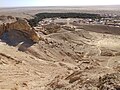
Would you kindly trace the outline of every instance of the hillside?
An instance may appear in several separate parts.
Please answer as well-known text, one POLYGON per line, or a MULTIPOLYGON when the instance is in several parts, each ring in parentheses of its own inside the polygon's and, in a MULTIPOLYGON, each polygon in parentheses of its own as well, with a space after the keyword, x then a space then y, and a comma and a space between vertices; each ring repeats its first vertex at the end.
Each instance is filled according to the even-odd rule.
POLYGON ((120 33, 120 27, 111 26, 103 25, 80 25, 74 28, 68 26, 64 26, 56 24, 49 24, 48 26, 44 26, 44 29, 41 29, 39 25, 35 27, 31 27, 28 23, 26 19, 16 18, 15 16, 11 23, 11 19, 6 20, 6 16, 1 20, 0 31, 0 90, 120 90, 120 33))
POLYGON ((119 68, 120 62, 119 57, 120 59, 120 38, 119 33, 113 33, 120 28, 109 27, 111 33, 107 33, 110 31, 106 30, 108 27, 102 26, 83 26, 83 28, 81 29, 76 29, 75 31, 71 31, 65 30, 61 32, 53 33, 47 35, 43 35, 44 39, 38 43, 28 46, 23 45, 20 43, 16 46, 11 46, 6 43, 3 41, 0 42, 0 73, 1 71, 0 76, 1 76, 0 81, 0 89, 3 90, 54 90, 58 89, 59 90, 75 90, 77 89, 86 90, 89 88, 92 90, 97 90, 97 88, 100 90, 108 90, 104 88, 113 88, 117 90, 118 90, 120 81, 119 78, 120 77, 118 73, 119 73, 120 69, 119 68), (99 79, 104 79, 104 77, 109 77, 113 80, 115 80, 114 82, 112 81, 113 84, 109 85, 107 82, 111 82, 109 79, 106 83, 102 83, 99 79), (103 31, 99 32, 96 28, 98 28, 103 31), (116 79, 112 76, 117 75, 116 79), (117 83, 116 81, 117 78, 117 83))

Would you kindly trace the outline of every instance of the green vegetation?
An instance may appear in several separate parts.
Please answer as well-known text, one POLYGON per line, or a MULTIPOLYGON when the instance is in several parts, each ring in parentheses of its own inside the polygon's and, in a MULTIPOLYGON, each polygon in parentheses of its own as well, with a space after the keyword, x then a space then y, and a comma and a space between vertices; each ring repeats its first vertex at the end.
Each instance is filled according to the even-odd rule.
POLYGON ((81 13, 39 13, 35 15, 34 19, 32 19, 28 20, 31 26, 36 26, 38 22, 42 20, 42 19, 49 18, 54 18, 58 17, 63 18, 85 18, 96 19, 101 18, 99 14, 95 14, 81 13))

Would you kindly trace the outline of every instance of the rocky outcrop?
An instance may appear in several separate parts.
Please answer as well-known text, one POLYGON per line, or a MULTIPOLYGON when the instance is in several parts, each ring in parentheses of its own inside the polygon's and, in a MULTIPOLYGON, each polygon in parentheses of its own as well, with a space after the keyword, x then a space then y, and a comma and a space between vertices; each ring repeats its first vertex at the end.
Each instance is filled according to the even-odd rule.
POLYGON ((120 73, 114 73, 105 75, 104 76, 99 78, 99 85, 98 86, 100 90, 120 90, 120 73))
POLYGON ((47 35, 53 33, 58 33, 56 32, 60 31, 61 28, 60 25, 56 24, 49 24, 41 26, 44 28, 42 29, 44 30, 40 31, 47 35))
POLYGON ((19 19, 14 22, 10 23, 8 23, 4 24, 4 22, 1 26, 0 24, 0 36, 5 32, 7 32, 13 30, 17 30, 23 33, 32 40, 34 41, 32 42, 38 42, 40 38, 39 36, 31 26, 30 26, 26 20, 23 19, 19 19))
POLYGON ((1 24, 3 25, 0 25, 0 37, 5 31, 5 24, 1 24))

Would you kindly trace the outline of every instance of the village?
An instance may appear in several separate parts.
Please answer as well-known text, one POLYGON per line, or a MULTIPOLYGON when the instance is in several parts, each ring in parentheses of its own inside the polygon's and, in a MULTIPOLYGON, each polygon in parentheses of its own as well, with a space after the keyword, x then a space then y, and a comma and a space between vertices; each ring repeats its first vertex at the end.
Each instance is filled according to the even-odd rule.
POLYGON ((60 18, 48 18, 44 19, 38 23, 41 24, 50 24, 51 23, 58 24, 62 25, 70 23, 72 26, 72 24, 78 26, 76 25, 87 24, 91 24, 95 25, 93 24, 98 25, 109 25, 118 26, 119 28, 120 24, 120 18, 119 17, 114 15, 113 16, 109 15, 111 16, 107 15, 109 16, 104 16, 103 18, 97 19, 93 19, 89 18, 85 19, 81 18, 66 18, 68 19, 60 18))

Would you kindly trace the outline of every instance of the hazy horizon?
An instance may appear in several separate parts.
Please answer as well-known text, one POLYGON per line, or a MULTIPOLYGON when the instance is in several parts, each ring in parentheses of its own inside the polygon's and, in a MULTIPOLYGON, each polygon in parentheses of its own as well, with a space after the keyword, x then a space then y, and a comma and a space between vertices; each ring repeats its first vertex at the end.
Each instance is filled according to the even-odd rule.
POLYGON ((18 0, 20 1, 16 0, 1 0, 0 7, 40 7, 55 6, 95 6, 110 5, 120 5, 120 0, 108 0, 110 1, 106 0, 83 0, 85 1, 81 0, 18 0))

